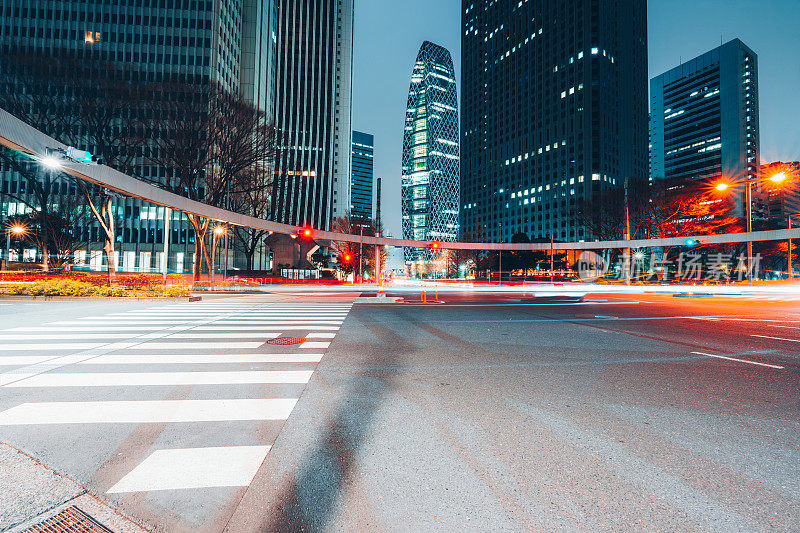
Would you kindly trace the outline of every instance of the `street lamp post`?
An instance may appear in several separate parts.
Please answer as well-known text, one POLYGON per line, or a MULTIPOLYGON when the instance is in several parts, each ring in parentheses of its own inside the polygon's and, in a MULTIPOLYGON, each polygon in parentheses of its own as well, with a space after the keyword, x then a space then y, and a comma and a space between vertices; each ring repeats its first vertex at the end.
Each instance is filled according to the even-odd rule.
POLYGON ((21 224, 17 223, 12 226, 8 227, 6 231, 7 236, 6 249, 6 254, 7 268, 10 263, 11 238, 12 234, 18 239, 27 232, 27 227, 21 224))
MULTIPOLYGON (((748 177, 746 184, 745 195, 746 227, 746 233, 752 232, 753 226, 752 192, 753 184, 759 181, 766 181, 748 177)), ((746 241, 747 267, 748 282, 752 285, 752 268, 753 264, 752 240, 746 241)), ((778 172, 767 179, 775 184, 781 184, 787 177, 784 172, 778 172)), ((724 192, 731 186, 728 183, 721 181, 714 187, 717 191, 724 192)), ((790 262, 791 260, 791 251, 789 250, 790 262)), ((791 240, 788 247, 791 248, 791 240)), ((791 227, 791 220, 789 224, 791 227)))
POLYGON ((215 258, 217 238, 225 231, 222 226, 215 226, 212 237, 211 272, 211 280, 213 284, 215 277, 215 258))

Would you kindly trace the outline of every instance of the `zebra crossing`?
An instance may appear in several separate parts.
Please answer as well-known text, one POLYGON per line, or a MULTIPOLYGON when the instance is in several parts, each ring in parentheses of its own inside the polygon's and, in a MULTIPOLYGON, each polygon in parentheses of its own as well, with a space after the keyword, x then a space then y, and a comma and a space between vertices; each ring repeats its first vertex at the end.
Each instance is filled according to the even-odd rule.
MULTIPOLYGON (((15 437, 49 453, 48 442, 34 441, 38 429, 44 439, 53 432, 42 428, 53 427, 63 442, 80 444, 86 431, 113 427, 120 441, 142 425, 165 424, 151 441, 140 443, 143 458, 102 488, 111 496, 134 492, 185 491, 202 488, 247 486, 264 460, 277 433, 258 433, 259 424, 286 421, 318 364, 350 311, 352 300, 321 304, 272 301, 267 297, 244 297, 140 308, 87 317, 62 318, 51 323, 0 329, 0 440, 14 444, 15 437), (213 436, 213 442, 203 447, 191 431, 181 432, 179 424, 203 423, 203 430, 213 436), (264 344, 281 336, 302 337, 306 342, 290 346, 264 344), (169 434, 169 439, 159 439, 158 434, 169 434)), ((82 472, 85 478, 95 467, 86 466, 82 472)), ((66 457, 63 451, 52 450, 54 457, 66 457)), ((59 463, 50 466, 60 471, 59 463)))

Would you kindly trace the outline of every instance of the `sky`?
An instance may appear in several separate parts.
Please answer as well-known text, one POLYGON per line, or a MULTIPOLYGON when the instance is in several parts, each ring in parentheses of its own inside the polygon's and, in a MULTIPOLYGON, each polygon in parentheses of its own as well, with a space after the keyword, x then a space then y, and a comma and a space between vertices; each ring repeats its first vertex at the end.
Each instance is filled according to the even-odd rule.
MULTIPOLYGON (((648 0, 648 37, 650 78, 720 45, 737 37, 757 53, 759 60, 761 155, 765 161, 800 161, 800 30, 800 0, 648 0)), ((356 0, 354 39, 353 84, 353 129, 373 134, 375 138, 375 176, 383 178, 382 216, 386 233, 401 237, 400 183, 402 142, 405 110, 412 68, 422 42, 429 39, 451 51, 456 69, 456 76, 460 83, 460 21, 461 0, 356 0)))

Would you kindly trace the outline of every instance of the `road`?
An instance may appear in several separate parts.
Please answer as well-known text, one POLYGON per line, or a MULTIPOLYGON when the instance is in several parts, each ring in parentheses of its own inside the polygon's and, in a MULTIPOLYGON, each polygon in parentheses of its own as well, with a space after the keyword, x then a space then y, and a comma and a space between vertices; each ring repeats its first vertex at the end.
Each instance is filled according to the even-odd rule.
POLYGON ((587 296, 582 303, 485 294, 440 294, 441 304, 351 305, 356 294, 282 293, 173 304, 27 304, 23 313, 1 304, 0 441, 11 444, 82 485, 144 527, 160 531, 403 530, 484 530, 507 531, 584 530, 799 531, 800 479, 800 300, 787 296, 677 297, 651 294, 587 296), (301 345, 263 345, 269 336, 307 336, 301 345), (19 367, 19 358, 58 357, 19 367))

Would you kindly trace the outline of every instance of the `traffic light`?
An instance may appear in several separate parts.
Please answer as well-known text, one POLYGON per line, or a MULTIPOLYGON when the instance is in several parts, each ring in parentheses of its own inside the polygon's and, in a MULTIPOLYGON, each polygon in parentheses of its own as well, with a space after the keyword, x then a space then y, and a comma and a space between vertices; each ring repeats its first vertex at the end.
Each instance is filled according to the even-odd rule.
POLYGON ((696 241, 694 239, 690 238, 688 238, 687 240, 686 238, 685 245, 688 247, 693 247, 696 245, 696 241))
POLYGON ((312 227, 310 226, 305 226, 301 228, 299 232, 298 232, 300 237, 305 240, 310 240, 312 239, 314 235, 314 231, 312 227))
POLYGON ((434 250, 438 250, 440 247, 440 246, 439 242, 434 241, 429 244, 430 249, 434 250))

